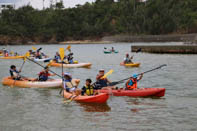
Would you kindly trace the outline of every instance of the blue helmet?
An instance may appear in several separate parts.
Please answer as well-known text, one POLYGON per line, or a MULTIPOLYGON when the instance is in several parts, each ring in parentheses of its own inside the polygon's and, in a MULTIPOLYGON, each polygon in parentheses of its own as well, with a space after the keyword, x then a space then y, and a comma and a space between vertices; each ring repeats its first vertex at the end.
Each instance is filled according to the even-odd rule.
POLYGON ((133 78, 137 78, 137 74, 133 74, 132 76, 133 78))

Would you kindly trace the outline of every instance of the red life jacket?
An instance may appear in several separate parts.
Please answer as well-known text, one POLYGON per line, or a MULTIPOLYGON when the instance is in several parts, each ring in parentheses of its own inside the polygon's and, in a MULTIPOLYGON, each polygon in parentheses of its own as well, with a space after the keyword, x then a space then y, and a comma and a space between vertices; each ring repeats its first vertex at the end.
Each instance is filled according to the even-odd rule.
POLYGON ((129 80, 126 84, 126 88, 129 90, 131 90, 137 88, 137 79, 130 78, 130 82, 129 80))

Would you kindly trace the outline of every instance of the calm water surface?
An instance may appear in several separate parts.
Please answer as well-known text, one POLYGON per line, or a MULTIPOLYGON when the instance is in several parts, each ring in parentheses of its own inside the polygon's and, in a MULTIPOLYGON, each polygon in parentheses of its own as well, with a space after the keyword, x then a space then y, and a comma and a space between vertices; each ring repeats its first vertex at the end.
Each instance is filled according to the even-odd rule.
MULTIPOLYGON (((81 79, 80 87, 82 87, 86 78, 90 78, 94 80, 97 73, 100 68, 103 68, 107 71, 114 68, 114 73, 108 77, 113 81, 123 79, 135 73, 139 73, 153 68, 162 64, 167 64, 168 66, 159 70, 145 74, 143 78, 139 83, 139 87, 153 88, 166 88, 166 92, 165 97, 159 99, 151 98, 142 98, 120 97, 111 96, 106 105, 90 105, 73 102, 67 105, 63 104, 63 98, 59 94, 59 90, 55 89, 34 89, 14 88, 6 87, 0 84, 0 131, 63 131, 67 130, 71 131, 80 130, 84 131, 91 130, 97 131, 132 130, 196 130, 197 126, 196 122, 197 118, 197 55, 181 55, 161 54, 133 53, 135 62, 141 62, 141 68, 126 68, 118 65, 123 59, 126 52, 130 52, 132 44, 120 43, 107 45, 101 44, 96 44, 92 45, 88 44, 80 45, 72 45, 72 50, 74 53, 74 58, 80 62, 90 62, 93 64, 91 69, 64 69, 64 71, 72 73, 73 77, 81 79), (111 48, 112 46, 120 52, 117 54, 102 54, 103 47, 107 47, 111 48)), ((8 69, 11 64, 15 64, 19 68, 23 62, 22 60, 0 60, 0 79, 9 75, 8 69)), ((23 76, 36 77, 39 72, 42 68, 31 62, 27 61, 22 71, 23 76)), ((45 53, 52 57, 60 47, 67 47, 64 45, 35 45, 36 48, 42 47, 45 53)), ((6 48, 10 50, 17 51, 23 54, 28 50, 32 48, 32 46, 7 46, 6 48)), ((54 71, 61 74, 61 69, 57 68, 50 68, 54 71)), ((1 45, 0 49, 4 47, 1 45)))

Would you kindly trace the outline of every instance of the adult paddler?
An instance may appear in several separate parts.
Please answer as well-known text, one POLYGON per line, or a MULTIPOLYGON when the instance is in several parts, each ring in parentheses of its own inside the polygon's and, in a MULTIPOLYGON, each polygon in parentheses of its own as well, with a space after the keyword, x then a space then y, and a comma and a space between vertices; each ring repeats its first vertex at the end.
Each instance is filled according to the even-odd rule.
POLYGON ((107 79, 109 78, 101 78, 103 77, 105 73, 104 69, 100 69, 99 71, 99 75, 98 73, 96 77, 96 82, 94 86, 96 90, 97 89, 102 89, 103 87, 107 87, 109 83, 110 83, 112 82, 107 79))
POLYGON ((62 88, 66 90, 67 92, 72 93, 72 97, 73 95, 77 95, 81 94, 81 90, 77 89, 77 82, 76 84, 75 80, 72 79, 72 75, 71 74, 67 72, 68 73, 64 73, 63 86, 62 88))

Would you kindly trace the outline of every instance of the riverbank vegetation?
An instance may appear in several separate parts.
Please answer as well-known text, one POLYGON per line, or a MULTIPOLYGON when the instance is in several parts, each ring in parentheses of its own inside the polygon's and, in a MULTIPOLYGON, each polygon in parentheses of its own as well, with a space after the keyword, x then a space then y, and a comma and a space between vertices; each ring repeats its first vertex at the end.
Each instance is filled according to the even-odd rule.
POLYGON ((104 36, 117 34, 148 35, 173 34, 178 34, 197 33, 197 0, 149 0, 145 2, 138 2, 138 0, 119 0, 115 2, 114 0, 97 0, 92 3, 88 3, 88 2, 83 5, 78 5, 73 8, 64 8, 63 3, 61 2, 55 4, 57 5, 52 5, 48 8, 41 10, 35 9, 29 5, 27 5, 17 9, 10 8, 1 12, 0 17, 0 36, 16 37, 25 40, 29 40, 37 42, 59 41, 72 40, 94 39, 98 39, 104 36))

